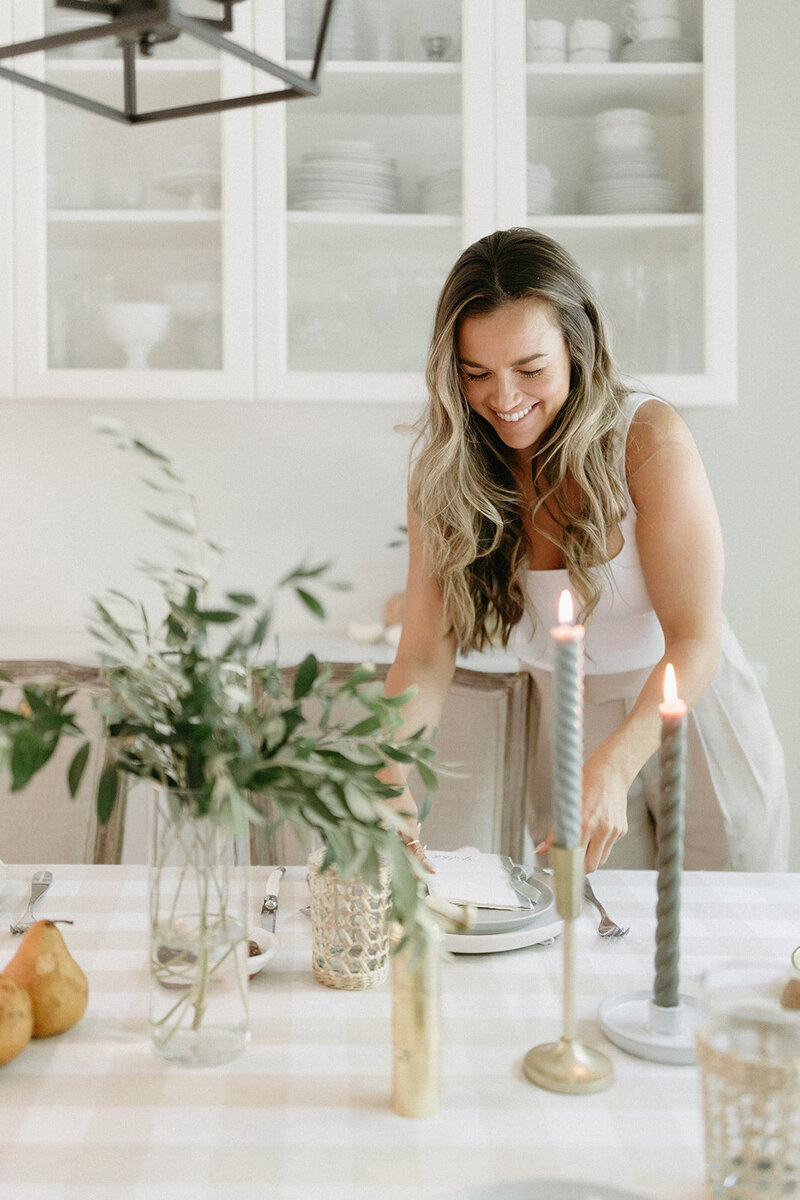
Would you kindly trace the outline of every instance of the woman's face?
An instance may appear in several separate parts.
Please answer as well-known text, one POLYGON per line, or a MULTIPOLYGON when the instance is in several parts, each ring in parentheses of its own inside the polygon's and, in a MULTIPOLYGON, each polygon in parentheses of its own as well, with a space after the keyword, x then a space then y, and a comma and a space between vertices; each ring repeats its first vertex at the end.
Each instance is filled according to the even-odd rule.
POLYGON ((471 408, 490 425, 520 463, 527 463, 568 397, 570 384, 571 364, 565 340, 559 327, 552 320, 550 307, 545 300, 534 298, 511 302, 489 313, 466 317, 461 326, 458 345, 460 378, 464 395, 471 408))

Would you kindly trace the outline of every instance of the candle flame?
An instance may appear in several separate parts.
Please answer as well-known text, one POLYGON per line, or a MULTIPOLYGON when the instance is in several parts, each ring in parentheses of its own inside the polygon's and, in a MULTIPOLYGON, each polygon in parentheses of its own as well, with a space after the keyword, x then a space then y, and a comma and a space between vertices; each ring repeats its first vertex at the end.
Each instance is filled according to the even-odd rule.
POLYGON ((678 698, 677 682, 674 667, 672 663, 668 663, 665 670, 664 687, 663 695, 665 704, 672 705, 676 703, 678 698))
POLYGON ((571 593, 568 589, 564 589, 560 595, 558 606, 558 620, 560 625, 572 625, 574 621, 573 599, 571 593))

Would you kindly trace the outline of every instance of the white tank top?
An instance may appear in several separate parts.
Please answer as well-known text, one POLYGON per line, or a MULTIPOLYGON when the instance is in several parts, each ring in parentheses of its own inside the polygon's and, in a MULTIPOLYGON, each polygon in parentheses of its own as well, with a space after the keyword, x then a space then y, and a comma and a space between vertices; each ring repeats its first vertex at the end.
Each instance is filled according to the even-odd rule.
MULTIPOLYGON (((623 480, 627 499, 627 514, 619 525, 624 541, 621 550, 610 562, 611 583, 602 568, 590 568, 598 572, 603 590, 586 631, 585 644, 585 673, 590 674, 610 674, 653 666, 663 656, 665 644, 662 631, 648 595, 637 547, 635 533, 637 514, 625 481, 624 450, 631 421, 640 404, 653 397, 645 393, 630 393, 625 402, 622 411, 623 480)), ((553 670, 553 643, 549 629, 557 623, 558 602, 561 591, 568 587, 574 591, 566 569, 524 571, 524 581, 529 601, 538 618, 534 629, 530 613, 526 612, 512 632, 511 647, 523 664, 553 670)), ((576 608, 580 608, 581 598, 576 594, 576 608)))

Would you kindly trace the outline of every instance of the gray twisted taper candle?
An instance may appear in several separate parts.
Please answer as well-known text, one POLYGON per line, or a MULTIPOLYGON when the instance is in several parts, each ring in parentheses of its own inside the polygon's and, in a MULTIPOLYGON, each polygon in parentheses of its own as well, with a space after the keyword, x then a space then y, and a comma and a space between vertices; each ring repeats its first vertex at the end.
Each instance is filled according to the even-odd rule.
POLYGON ((663 1007, 676 1007, 679 1002, 679 970, 680 886, 683 858, 686 730, 684 717, 662 714, 662 739, 659 758, 660 778, 660 802, 656 826, 657 846, 656 857, 658 897, 656 911, 657 916, 654 995, 655 1003, 663 1007))
POLYGON ((556 844, 565 849, 572 849, 580 844, 582 829, 583 716, 583 640, 581 627, 570 627, 568 636, 556 636, 556 650, 553 687, 553 798, 556 844))

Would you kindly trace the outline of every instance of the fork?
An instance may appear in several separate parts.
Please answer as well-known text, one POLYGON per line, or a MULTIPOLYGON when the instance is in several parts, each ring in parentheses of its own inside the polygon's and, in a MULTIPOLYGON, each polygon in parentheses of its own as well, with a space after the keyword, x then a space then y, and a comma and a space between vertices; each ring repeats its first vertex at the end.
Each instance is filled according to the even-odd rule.
POLYGON ((51 871, 37 871, 32 878, 30 896, 26 910, 19 920, 10 926, 10 932, 16 935, 23 934, 33 924, 36 919, 33 912, 34 907, 43 894, 48 890, 53 878, 51 871))
POLYGON ((584 876, 583 891, 584 897, 597 909, 601 916, 598 932, 601 937, 623 937, 629 932, 629 928, 620 926, 609 917, 604 907, 597 898, 588 879, 584 876))
MULTIPOLYGON (((610 918, 601 902, 597 898, 587 877, 584 875, 583 888, 584 898, 592 904, 601 914, 601 920, 597 930, 601 937, 623 937, 629 932, 629 927, 622 927, 610 918)), ((553 875, 553 868, 546 868, 536 867, 532 873, 540 873, 546 875, 553 875)))

